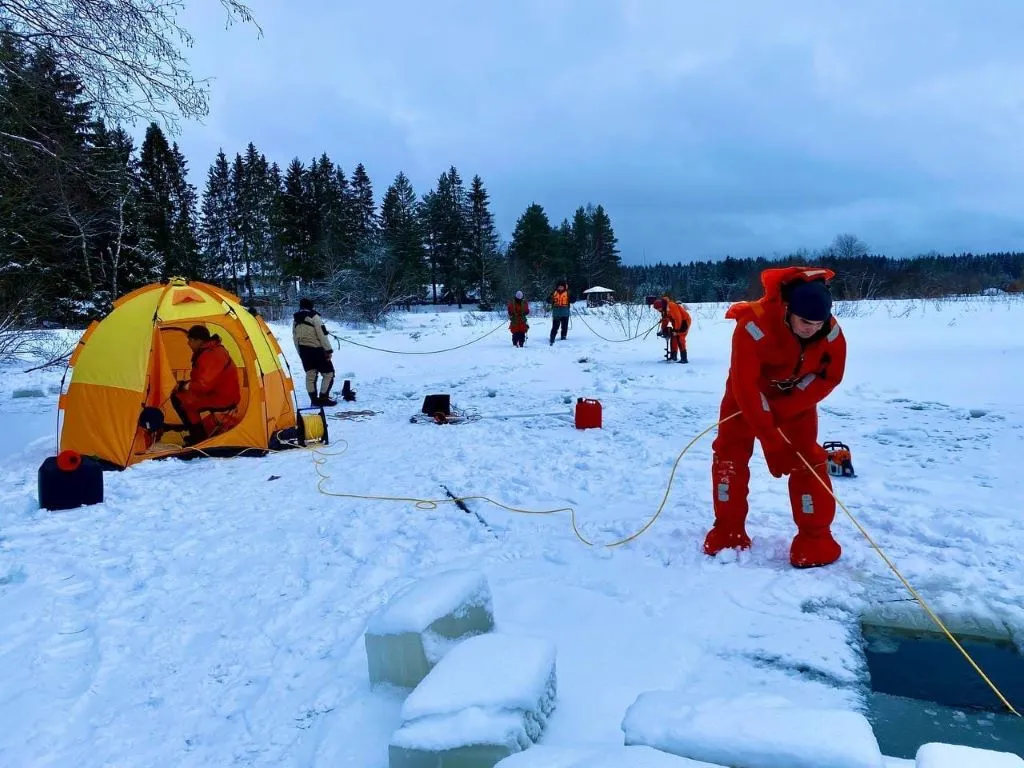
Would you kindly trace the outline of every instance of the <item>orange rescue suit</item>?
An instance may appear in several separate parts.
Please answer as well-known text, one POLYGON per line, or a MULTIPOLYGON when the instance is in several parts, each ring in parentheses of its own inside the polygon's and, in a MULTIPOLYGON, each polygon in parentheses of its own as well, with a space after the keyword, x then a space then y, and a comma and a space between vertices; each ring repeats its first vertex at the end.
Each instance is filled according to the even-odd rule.
POLYGON ((660 331, 664 334, 671 326, 673 330, 670 340, 670 353, 674 358, 677 354, 686 350, 686 338, 691 322, 691 316, 685 307, 673 301, 666 296, 661 299, 665 306, 662 311, 660 331))
POLYGON ((190 422, 194 424, 199 421, 201 411, 213 408, 224 408, 237 405, 240 401, 240 389, 237 369, 228 352, 216 338, 205 343, 194 353, 188 389, 176 394, 190 422))
POLYGON ((797 281, 832 280, 832 270, 790 267, 762 271, 763 298, 732 305, 725 316, 736 321, 731 347, 731 362, 719 416, 723 419, 739 411, 740 415, 721 423, 712 447, 712 488, 715 523, 705 540, 704 551, 711 556, 726 548, 751 546, 744 527, 748 511, 749 463, 756 438, 760 442, 770 470, 776 478, 787 474, 792 513, 798 532, 789 551, 792 565, 802 567, 825 565, 839 558, 841 550, 829 531, 836 512, 823 446, 819 445, 817 404, 830 394, 844 377, 847 344, 837 321, 831 314, 812 338, 800 340, 789 327, 784 291, 797 281), (808 460, 823 486, 796 455, 796 451, 808 460), (779 429, 790 440, 791 447, 779 433, 779 429))

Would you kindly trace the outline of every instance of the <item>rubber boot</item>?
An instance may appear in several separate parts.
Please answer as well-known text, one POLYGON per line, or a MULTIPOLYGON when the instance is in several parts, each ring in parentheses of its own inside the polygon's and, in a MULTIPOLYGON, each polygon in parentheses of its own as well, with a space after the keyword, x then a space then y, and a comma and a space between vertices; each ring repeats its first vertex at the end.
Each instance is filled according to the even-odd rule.
POLYGON ((317 407, 321 406, 320 397, 314 390, 308 393, 310 401, 311 407, 317 407))
POLYGON ((705 554, 715 556, 722 550, 731 548, 748 549, 751 545, 751 541, 745 530, 745 521, 748 509, 747 500, 749 477, 749 466, 745 463, 722 459, 715 454, 712 465, 713 501, 715 516, 714 526, 707 533, 703 547, 705 554))
POLYGON ((318 398, 319 402, 318 404, 322 407, 332 407, 337 405, 338 401, 330 397, 329 393, 321 393, 318 398))
MULTIPOLYGON (((792 567, 807 568, 826 566, 839 559, 842 552, 841 545, 833 538, 830 528, 835 516, 836 501, 806 467, 792 472, 789 481, 789 489, 794 521, 799 529, 791 544, 790 559, 792 567)), ((824 464, 815 465, 815 472, 831 490, 831 482, 824 464)))
POLYGON ((685 348, 680 350, 680 355, 679 362, 682 364, 687 364, 688 362, 687 356, 687 352, 685 348))

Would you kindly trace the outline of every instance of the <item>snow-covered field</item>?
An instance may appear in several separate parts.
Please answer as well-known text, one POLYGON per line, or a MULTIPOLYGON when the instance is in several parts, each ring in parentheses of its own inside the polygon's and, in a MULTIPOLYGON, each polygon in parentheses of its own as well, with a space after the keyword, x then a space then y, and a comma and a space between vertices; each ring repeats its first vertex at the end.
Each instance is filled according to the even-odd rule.
MULTIPOLYGON (((364 421, 333 420, 321 485, 312 452, 292 451, 257 459, 147 462, 122 473, 106 473, 106 503, 55 514, 37 509, 36 469, 54 449, 56 373, 4 369, 0 382, 0 682, 0 766, 387 766, 387 741, 399 725, 403 694, 369 687, 362 636, 370 616, 409 581, 452 568, 477 568, 489 577, 498 630, 544 637, 557 646, 558 700, 541 743, 554 747, 621 746, 625 713, 643 692, 676 689, 692 700, 769 693, 813 706, 862 711, 868 686, 857 621, 868 604, 905 600, 909 594, 840 511, 834 529, 845 554, 833 567, 798 572, 787 563, 793 528, 785 482, 771 477, 756 454, 751 482, 750 553, 710 560, 699 549, 710 522, 710 433, 682 459, 664 513, 642 537, 621 548, 587 547, 574 535, 568 514, 519 515, 475 499, 468 515, 450 503, 426 510, 412 504, 331 496, 329 492, 428 499, 481 495, 524 510, 574 509, 582 535, 598 543, 619 540, 643 526, 659 506, 675 456, 694 435, 715 421, 727 368, 731 327, 720 306, 694 306, 688 365, 664 363, 662 339, 605 342, 574 316, 568 340, 547 345, 547 320, 536 317, 525 349, 514 349, 504 328, 462 349, 435 355, 395 355, 342 343, 334 364, 357 391, 357 402, 338 407, 378 412, 364 421), (485 418, 449 427, 409 422, 426 394, 450 392, 454 406, 485 418), (577 396, 602 402, 604 429, 577 431, 571 423, 577 396), (13 398, 14 390, 36 387, 46 398, 13 398)), ((859 478, 836 480, 836 491, 908 579, 946 618, 964 611, 1003 622, 1024 637, 1024 506, 1019 460, 1023 453, 1024 303, 1001 298, 939 303, 865 303, 841 308, 850 351, 846 380, 821 410, 821 439, 848 442, 859 478)), ((501 321, 495 314, 396 314, 385 329, 336 329, 361 345, 421 351, 457 346, 480 336, 501 321)), ((585 316, 599 334, 619 340, 626 334, 603 312, 585 316)), ((273 326, 294 369, 300 371, 287 326, 273 326)))

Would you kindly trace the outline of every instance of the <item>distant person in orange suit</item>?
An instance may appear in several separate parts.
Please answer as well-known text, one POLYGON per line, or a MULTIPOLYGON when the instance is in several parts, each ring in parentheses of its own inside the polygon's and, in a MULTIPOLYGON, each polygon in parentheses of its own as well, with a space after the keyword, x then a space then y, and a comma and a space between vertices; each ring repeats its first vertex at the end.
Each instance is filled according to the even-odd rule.
POLYGON ((715 522, 705 539, 704 552, 713 557, 726 548, 747 549, 752 543, 744 528, 748 510, 749 466, 755 439, 760 441, 768 468, 774 478, 788 475, 789 497, 797 531, 790 548, 790 563, 795 567, 826 566, 841 557, 841 547, 830 533, 836 507, 827 470, 827 454, 818 441, 818 405, 842 382, 846 361, 846 340, 831 311, 832 301, 828 285, 835 273, 825 268, 786 267, 765 270, 761 276, 765 296, 755 301, 732 304, 725 316, 737 322, 732 338, 731 363, 719 417, 725 419, 738 411, 740 415, 721 423, 712 446, 712 485, 715 522), (797 453, 812 466, 810 471, 797 453))
POLYGON ((669 361, 674 361, 678 359, 680 363, 688 364, 686 345, 686 338, 691 322, 691 316, 684 306, 672 301, 667 295, 651 303, 653 308, 661 312, 661 327, 658 335, 670 341, 669 361))
POLYGON ((523 292, 519 290, 515 294, 514 298, 508 302, 507 307, 509 322, 509 327, 512 337, 512 342, 514 346, 521 348, 525 345, 526 335, 529 329, 527 318, 529 314, 529 303, 525 300, 523 292))

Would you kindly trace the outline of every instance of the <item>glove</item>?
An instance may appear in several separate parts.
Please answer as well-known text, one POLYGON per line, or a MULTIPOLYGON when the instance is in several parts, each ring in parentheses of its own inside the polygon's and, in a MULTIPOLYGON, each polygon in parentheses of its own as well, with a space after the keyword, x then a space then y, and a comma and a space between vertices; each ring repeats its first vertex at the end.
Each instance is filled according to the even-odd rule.
POLYGON ((790 473, 803 465, 796 452, 789 443, 780 437, 769 442, 762 441, 762 448, 769 471, 774 477, 779 478, 790 473))

